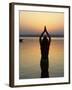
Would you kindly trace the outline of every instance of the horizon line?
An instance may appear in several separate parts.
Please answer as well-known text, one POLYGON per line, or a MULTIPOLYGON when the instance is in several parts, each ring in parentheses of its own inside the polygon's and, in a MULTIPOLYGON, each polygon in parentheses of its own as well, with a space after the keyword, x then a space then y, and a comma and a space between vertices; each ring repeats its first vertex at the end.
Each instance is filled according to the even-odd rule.
MULTIPOLYGON (((19 35, 19 37, 40 37, 40 35, 19 35)), ((64 35, 51 35, 51 37, 64 37, 64 35)))

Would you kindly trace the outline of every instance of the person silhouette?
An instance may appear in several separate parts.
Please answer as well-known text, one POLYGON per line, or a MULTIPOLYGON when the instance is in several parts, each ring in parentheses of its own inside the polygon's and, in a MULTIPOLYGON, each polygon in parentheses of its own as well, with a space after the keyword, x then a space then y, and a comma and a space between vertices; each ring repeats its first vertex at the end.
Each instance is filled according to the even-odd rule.
POLYGON ((49 53, 49 49, 51 40, 51 36, 50 35, 47 31, 46 26, 44 26, 44 30, 40 36, 39 40, 40 44, 41 54, 41 60, 40 64, 41 68, 41 78, 49 77, 49 70, 48 72, 49 66, 49 58, 48 57, 49 53))

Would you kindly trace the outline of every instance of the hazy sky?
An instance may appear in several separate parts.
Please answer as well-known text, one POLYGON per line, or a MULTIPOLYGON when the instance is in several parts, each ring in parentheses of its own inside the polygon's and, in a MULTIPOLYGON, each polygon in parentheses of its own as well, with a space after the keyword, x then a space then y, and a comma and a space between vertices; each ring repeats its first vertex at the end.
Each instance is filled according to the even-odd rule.
POLYGON ((41 33, 44 29, 45 24, 46 26, 48 31, 52 33, 62 33, 63 35, 64 29, 64 13, 60 13, 50 12, 40 12, 26 11, 20 11, 19 14, 20 14, 19 18, 20 22, 19 20, 20 26, 19 24, 20 29, 20 33, 29 34, 38 34, 41 33))

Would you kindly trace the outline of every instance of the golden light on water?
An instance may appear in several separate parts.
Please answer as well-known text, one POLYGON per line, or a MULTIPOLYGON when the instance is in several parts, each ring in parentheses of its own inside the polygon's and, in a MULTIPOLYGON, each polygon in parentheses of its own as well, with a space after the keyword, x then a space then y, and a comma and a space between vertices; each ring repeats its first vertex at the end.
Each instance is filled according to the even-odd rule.
MULTIPOLYGON (((20 32, 24 32, 24 34, 31 33, 31 34, 36 33, 42 33, 44 29, 45 24, 46 26, 48 31, 51 32, 56 33, 57 31, 58 35, 61 31, 63 35, 64 29, 64 13, 48 12, 40 12, 24 11, 20 11, 19 14, 20 14, 19 19, 19 27, 20 32)), ((41 72, 40 64, 41 56, 39 41, 39 38, 33 39, 26 39, 24 38, 22 43, 19 43, 19 63, 20 61, 19 66, 19 77, 20 79, 29 78, 40 78, 41 74, 40 72, 41 72)), ((50 77, 63 77, 64 75, 64 40, 55 40, 55 39, 51 41, 51 43, 49 51, 49 73, 50 77)))
MULTIPOLYGON (((21 43, 20 44, 20 50, 19 48, 20 52, 19 56, 20 60, 20 78, 34 78, 32 77, 36 78, 34 77, 40 77, 41 69, 40 68, 40 64, 41 56, 40 49, 39 40, 37 39, 35 40, 25 40, 21 43)), ((54 77, 59 76, 57 77, 61 76, 59 77, 63 76, 64 70, 64 41, 62 40, 52 40, 51 43, 49 53, 49 71, 50 77, 54 77)))

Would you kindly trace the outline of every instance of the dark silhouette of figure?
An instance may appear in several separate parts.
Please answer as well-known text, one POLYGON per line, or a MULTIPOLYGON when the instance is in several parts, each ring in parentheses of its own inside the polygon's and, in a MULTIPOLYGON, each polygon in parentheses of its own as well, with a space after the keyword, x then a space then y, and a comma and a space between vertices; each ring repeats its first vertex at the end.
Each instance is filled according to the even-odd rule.
POLYGON ((20 39, 18 40, 21 42, 24 40, 20 39))
POLYGON ((40 64, 41 68, 41 78, 44 78, 49 77, 49 70, 48 72, 49 66, 49 60, 48 56, 49 54, 49 50, 51 39, 51 37, 47 31, 46 27, 45 25, 44 30, 40 36, 39 42, 40 42, 41 56, 41 60, 40 64))

